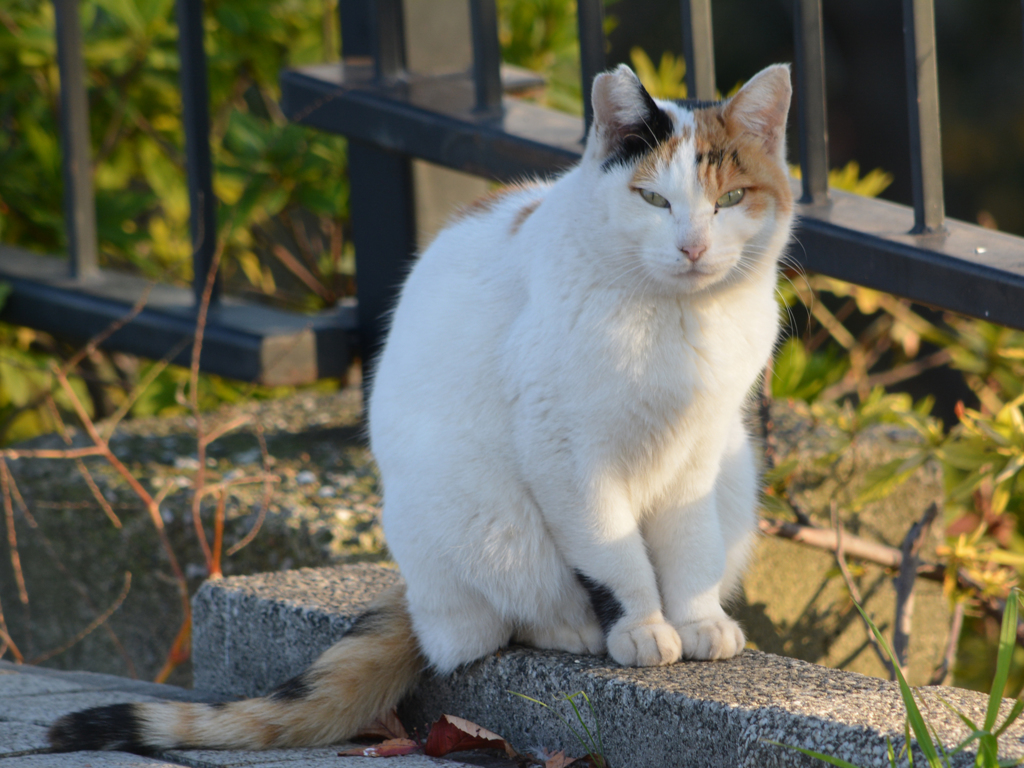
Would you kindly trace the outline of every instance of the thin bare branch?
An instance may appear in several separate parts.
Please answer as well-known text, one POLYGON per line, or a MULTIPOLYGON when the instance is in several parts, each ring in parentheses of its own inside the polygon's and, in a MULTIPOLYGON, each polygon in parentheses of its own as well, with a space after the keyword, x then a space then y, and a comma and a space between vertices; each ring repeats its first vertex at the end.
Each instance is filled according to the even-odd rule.
MULTIPOLYGON (((869 390, 879 386, 888 387, 914 377, 930 369, 944 365, 952 359, 948 350, 944 349, 887 371, 868 376, 863 382, 869 390)), ((834 400, 856 391, 859 385, 859 381, 849 381, 845 379, 823 390, 819 395, 819 399, 825 401, 834 400)))
MULTIPOLYGON (((863 598, 850 573, 846 563, 843 545, 843 537, 838 518, 836 501, 831 501, 831 518, 836 537, 835 557, 841 574, 853 600, 859 605, 863 606, 863 598)), ((895 680, 896 676, 894 666, 882 649, 867 621, 863 619, 863 615, 858 612, 863 621, 868 640, 884 667, 888 670, 891 680, 895 680)))
POLYGON ((65 652, 82 640, 106 622, 121 605, 129 594, 131 583, 131 573, 126 571, 123 588, 119 596, 107 609, 76 635, 65 643, 58 647, 33 658, 27 663, 32 664, 38 664, 65 652))
MULTIPOLYGON (((122 528, 122 523, 98 487, 84 462, 81 458, 75 458, 76 466, 80 474, 86 482, 95 499, 116 528, 122 528)), ((52 395, 48 393, 46 403, 65 443, 70 446, 73 440, 60 414, 52 395)))
MULTIPOLYGON (((51 559, 58 570, 78 593, 86 606, 94 615, 98 615, 97 610, 90 597, 87 589, 76 579, 72 575, 61 560, 51 541, 45 535, 29 509, 21 493, 12 473, 8 475, 12 496, 26 522, 40 540, 51 559)), ((109 625, 104 624, 103 628, 124 661, 130 677, 137 678, 137 672, 133 661, 117 635, 109 625)))
POLYGON ((214 540, 211 567, 209 571, 209 578, 214 579, 222 578, 221 563, 221 558, 223 547, 224 520, 225 514, 226 494, 222 489, 218 495, 218 501, 214 518, 214 540))
POLYGON ((105 455, 105 446, 95 445, 76 449, 27 449, 23 450, 7 449, 0 450, 0 456, 6 459, 13 460, 28 458, 53 459, 72 459, 105 455))
POLYGON ((938 505, 933 502, 918 522, 914 522, 901 544, 902 566, 895 581, 896 603, 892 647, 896 662, 906 678, 907 672, 907 654, 911 631, 914 606, 914 589, 917 577, 918 554, 931 525, 938 513, 938 505))
POLYGON ((212 430, 204 436, 203 441, 207 446, 224 436, 226 434, 252 421, 252 415, 245 414, 227 421, 212 430))
POLYGON ((145 506, 158 535, 175 577, 179 583, 179 591, 185 615, 190 615, 190 609, 187 582, 168 538, 160 511, 153 498, 122 462, 116 457, 98 432, 95 425, 89 417, 63 371, 55 366, 54 372, 61 386, 69 398, 87 433, 101 453, 111 465, 125 480, 145 506))
POLYGON ((104 422, 102 432, 105 440, 109 440, 117 426, 141 396, 170 363, 180 353, 191 343, 192 339, 184 338, 167 352, 160 360, 156 362, 144 378, 140 380, 110 418, 104 422))
MULTIPOLYGON (((759 522, 759 528, 762 533, 792 540, 816 548, 836 552, 838 544, 839 536, 836 531, 797 523, 761 518, 759 522)), ((879 564, 885 567, 897 569, 901 567, 902 557, 899 549, 846 534, 842 534, 844 551, 847 555, 879 564)))
POLYGON ((250 475, 226 480, 216 483, 205 485, 202 492, 203 496, 213 495, 223 492, 232 487, 268 481, 272 483, 280 482, 280 476, 272 474, 268 477, 263 473, 256 475, 250 475))
POLYGON ((956 603, 951 619, 949 632, 942 660, 933 672, 928 685, 945 685, 951 675, 962 630, 966 604, 962 599, 956 603))
POLYGON ((202 492, 205 484, 206 464, 206 449, 209 443, 206 437, 205 426, 199 405, 199 377, 201 354, 207 317, 224 245, 222 241, 215 251, 208 270, 197 314, 190 369, 190 381, 189 404, 196 426, 198 468, 196 474, 192 504, 192 513, 193 525, 203 553, 208 572, 212 572, 213 564, 212 552, 202 524, 201 513, 202 492))
POLYGON ((273 246, 272 251, 276 258, 310 289, 327 302, 331 303, 336 300, 336 296, 327 288, 288 250, 278 243, 273 246))
POLYGON ((0 640, 3 644, 0 648, 0 658, 9 650, 14 657, 17 664, 24 663, 24 657, 14 641, 8 633, 5 624, 0 627, 0 640))
POLYGON ((10 475, 6 461, 0 457, 0 490, 2 490, 3 502, 11 564, 18 590, 19 600, 23 605, 27 605, 29 601, 23 572, 21 564, 13 511, 13 506, 10 485, 10 475))
POLYGON ((256 421, 257 434, 262 456, 264 484, 263 493, 257 518, 249 532, 242 539, 227 550, 226 556, 232 556, 250 543, 255 537, 263 524, 270 502, 274 480, 277 479, 269 471, 271 464, 269 452, 267 446, 262 423, 256 421))
POLYGON ((144 309, 155 283, 148 283, 130 312, 109 325, 102 331, 90 339, 86 345, 65 362, 62 368, 65 374, 79 364, 85 357, 94 353, 98 347, 112 335, 135 318, 144 309))

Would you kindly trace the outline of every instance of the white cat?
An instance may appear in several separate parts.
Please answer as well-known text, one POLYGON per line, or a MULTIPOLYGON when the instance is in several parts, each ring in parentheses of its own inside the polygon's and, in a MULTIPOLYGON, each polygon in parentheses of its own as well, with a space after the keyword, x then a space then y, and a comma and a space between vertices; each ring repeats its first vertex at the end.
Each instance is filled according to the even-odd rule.
POLYGON ((793 213, 785 155, 785 126, 791 91, 787 66, 770 66, 723 104, 694 108, 652 99, 625 66, 594 79, 594 121, 581 163, 553 182, 513 186, 476 204, 442 232, 420 258, 406 282, 375 377, 369 411, 372 447, 383 478, 385 536, 408 586, 386 597, 311 668, 266 698, 226 705, 120 705, 73 714, 56 723, 50 737, 59 748, 206 746, 251 748, 329 743, 347 737, 404 694, 425 662, 442 674, 515 641, 577 653, 608 654, 619 664, 646 666, 735 656, 745 645, 742 630, 721 608, 742 574, 756 526, 757 469, 743 414, 749 392, 768 360, 777 336, 776 267, 789 237, 793 213))

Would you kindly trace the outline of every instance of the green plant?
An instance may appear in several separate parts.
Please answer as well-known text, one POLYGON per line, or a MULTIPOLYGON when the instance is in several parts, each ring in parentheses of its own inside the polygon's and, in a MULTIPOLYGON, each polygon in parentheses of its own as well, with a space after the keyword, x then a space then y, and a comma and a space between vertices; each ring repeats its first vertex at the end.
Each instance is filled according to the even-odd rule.
MULTIPOLYGON (((1019 590, 1013 589, 1007 599, 999 636, 997 669, 990 688, 985 718, 981 727, 943 700, 944 705, 956 714, 972 732, 952 750, 946 751, 934 730, 925 720, 916 702, 914 692, 907 683, 898 664, 894 664, 901 695, 906 709, 905 742, 901 756, 905 754, 909 766, 914 765, 909 736, 911 729, 930 768, 950 767, 952 756, 960 753, 974 742, 978 743, 975 761, 976 768, 998 768, 1020 765, 1024 760, 999 760, 998 755, 998 739, 1024 711, 1024 700, 1018 699, 1000 725, 996 725, 1003 694, 1010 672, 1010 666, 1016 641, 1019 602, 1021 598, 1019 590)), ((830 755, 795 746, 770 742, 802 753, 841 768, 859 768, 854 764, 830 755)), ((885 638, 861 607, 856 606, 890 660, 895 661, 895 657, 885 638)), ((887 753, 890 766, 896 768, 898 759, 891 743, 887 737, 887 753)))
POLYGON ((564 694, 563 698, 572 708, 576 719, 586 735, 585 740, 571 723, 556 710, 544 702, 514 691, 507 692, 543 707, 553 712, 560 722, 568 728, 579 742, 590 758, 594 768, 608 768, 598 719, 592 703, 584 691, 579 691, 573 694, 564 694), (592 734, 575 702, 576 697, 582 697, 589 707, 593 720, 596 737, 592 734))

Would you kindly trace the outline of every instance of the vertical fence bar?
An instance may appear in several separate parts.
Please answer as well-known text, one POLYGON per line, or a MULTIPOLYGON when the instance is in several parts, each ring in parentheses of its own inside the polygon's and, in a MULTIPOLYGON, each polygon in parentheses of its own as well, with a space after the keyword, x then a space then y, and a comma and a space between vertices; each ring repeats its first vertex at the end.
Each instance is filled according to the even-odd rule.
POLYGON ((821 204, 828 200, 828 137, 824 49, 821 0, 798 0, 795 16, 795 51, 800 161, 803 193, 800 203, 821 204))
POLYGON ((686 63, 687 98, 710 101, 715 99, 715 88, 714 49, 710 0, 680 0, 683 40, 683 50, 686 63))
POLYGON ((602 0, 578 0, 578 27, 580 47, 581 73, 581 81, 583 94, 585 126, 588 131, 594 114, 591 99, 591 90, 594 78, 605 69, 606 63, 605 55, 604 16, 602 0))
POLYGON ((347 60, 366 58, 373 56, 373 46, 372 42, 373 24, 370 5, 363 0, 339 0, 338 9, 340 24, 342 59, 347 60))
POLYGON ((915 216, 914 234, 936 233, 944 230, 944 209, 936 50, 933 0, 903 0, 904 36, 911 156, 911 169, 915 216))
POLYGON ((495 0, 471 0, 470 5, 473 52, 473 66, 476 102, 476 112, 493 113, 502 111, 502 89, 500 77, 500 68, 501 54, 498 36, 498 21, 495 0))
MULTIPOLYGON (((177 0, 177 18, 179 27, 178 48, 181 61, 181 82, 185 136, 186 162, 190 204, 190 230, 193 249, 193 287, 198 305, 216 249, 217 234, 216 201, 212 187, 212 164, 209 140, 209 103, 203 19, 203 0, 177 0)), ((219 277, 215 283, 211 301, 215 302, 219 299, 220 283, 219 277)))
POLYGON ((65 222, 69 261, 69 273, 72 278, 87 277, 98 273, 98 253, 88 114, 88 103, 84 79, 85 71, 80 22, 78 12, 79 0, 54 0, 61 103, 60 128, 61 132, 65 222))
POLYGON ((376 13, 374 19, 374 54, 377 78, 383 80, 397 78, 403 75, 406 62, 405 52, 404 21, 401 0, 376 0, 376 13))

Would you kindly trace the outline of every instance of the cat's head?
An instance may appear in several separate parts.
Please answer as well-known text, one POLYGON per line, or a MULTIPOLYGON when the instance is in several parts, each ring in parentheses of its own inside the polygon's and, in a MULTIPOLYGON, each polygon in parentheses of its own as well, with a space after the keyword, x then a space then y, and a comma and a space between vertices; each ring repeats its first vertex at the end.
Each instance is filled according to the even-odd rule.
POLYGON ((785 156, 785 129, 791 94, 789 67, 777 64, 760 72, 727 101, 700 107, 653 99, 628 67, 624 66, 597 76, 593 85, 594 118, 583 163, 598 198, 608 203, 601 220, 609 222, 607 235, 614 239, 607 251, 624 271, 633 267, 628 283, 640 278, 650 287, 689 293, 753 275, 771 275, 789 234, 794 209, 785 156))

